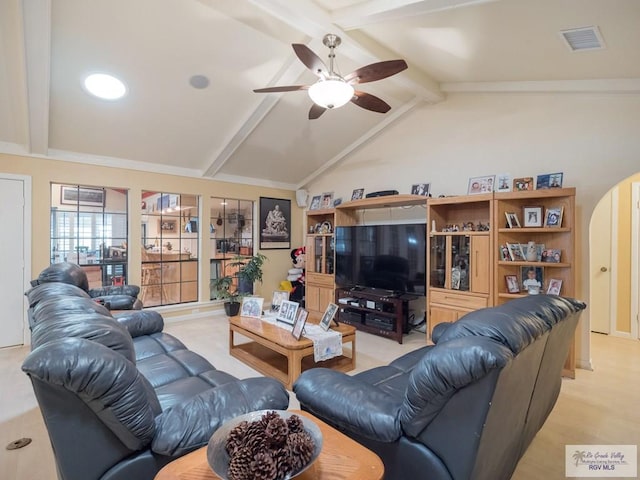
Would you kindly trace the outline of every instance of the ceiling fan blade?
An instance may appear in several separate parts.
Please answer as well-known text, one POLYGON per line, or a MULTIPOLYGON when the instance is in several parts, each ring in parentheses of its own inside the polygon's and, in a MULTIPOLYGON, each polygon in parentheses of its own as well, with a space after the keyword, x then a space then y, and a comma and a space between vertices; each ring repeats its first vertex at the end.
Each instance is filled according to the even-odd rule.
POLYGON ((404 70, 409 67, 403 59, 378 62, 362 67, 344 77, 345 81, 352 84, 359 84, 376 81, 396 74, 404 70))
POLYGON ((258 89, 254 89, 253 92, 257 93, 278 92, 283 92, 303 90, 308 90, 310 86, 304 85, 298 85, 296 86, 279 86, 263 88, 258 89))
POLYGON ((314 103, 309 111, 308 117, 310 120, 319 118, 326 110, 327 109, 314 103))
POLYGON ((384 113, 388 112, 392 108, 386 102, 379 98, 373 95, 363 92, 359 91, 355 91, 354 96, 350 101, 355 104, 364 109, 380 113, 384 113))
POLYGON ((329 71, 323 61, 311 50, 305 44, 292 44, 294 51, 302 63, 316 75, 319 77, 325 77, 329 75, 329 71))

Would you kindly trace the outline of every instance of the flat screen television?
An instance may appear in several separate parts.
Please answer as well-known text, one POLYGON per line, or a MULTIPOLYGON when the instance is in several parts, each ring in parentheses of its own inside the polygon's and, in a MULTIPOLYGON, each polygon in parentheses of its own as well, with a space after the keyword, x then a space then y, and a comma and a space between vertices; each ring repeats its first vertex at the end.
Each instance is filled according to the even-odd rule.
POLYGON ((426 249, 426 224, 415 223, 411 224, 365 225, 337 227, 335 231, 336 283, 339 287, 348 288, 359 287, 420 295, 425 295, 426 249))

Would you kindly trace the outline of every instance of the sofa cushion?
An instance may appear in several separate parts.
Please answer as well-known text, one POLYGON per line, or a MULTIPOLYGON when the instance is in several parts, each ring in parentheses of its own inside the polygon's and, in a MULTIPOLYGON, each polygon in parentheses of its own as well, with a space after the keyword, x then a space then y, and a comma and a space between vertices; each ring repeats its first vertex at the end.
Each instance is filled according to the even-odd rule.
POLYGON ((484 377, 491 371, 503 368, 515 356, 507 347, 489 338, 483 337, 463 337, 444 342, 440 342, 433 348, 427 351, 421 360, 410 373, 406 393, 406 398, 400 410, 399 418, 405 432, 410 436, 417 437, 420 433, 438 414, 443 407, 457 391, 484 377))
POLYGON ((40 301, 63 296, 72 297, 90 298, 87 292, 76 286, 71 284, 56 282, 46 283, 34 286, 25 293, 30 308, 35 307, 40 301))
POLYGON ((132 339, 126 329, 111 317, 93 313, 71 313, 64 315, 54 315, 42 319, 36 323, 32 330, 32 348, 36 348, 45 343, 70 337, 87 339, 105 346, 121 354, 130 361, 135 362, 135 352, 132 339))
POLYGON ((53 264, 43 270, 39 275, 37 279, 31 282, 32 286, 53 282, 60 282, 74 285, 85 291, 89 291, 89 286, 87 276, 83 269, 76 264, 65 262, 53 264))
POLYGON ((61 387, 76 394, 129 449, 138 450, 150 444, 155 432, 155 413, 159 408, 157 401, 150 393, 145 381, 132 362, 107 347, 82 338, 64 338, 53 342, 49 342, 38 347, 29 354, 23 363, 22 370, 29 375, 43 382, 61 387))
POLYGON ((162 332, 164 326, 164 322, 161 314, 153 310, 128 310, 130 311, 115 313, 113 314, 114 318, 127 329, 133 338, 156 333, 162 332))

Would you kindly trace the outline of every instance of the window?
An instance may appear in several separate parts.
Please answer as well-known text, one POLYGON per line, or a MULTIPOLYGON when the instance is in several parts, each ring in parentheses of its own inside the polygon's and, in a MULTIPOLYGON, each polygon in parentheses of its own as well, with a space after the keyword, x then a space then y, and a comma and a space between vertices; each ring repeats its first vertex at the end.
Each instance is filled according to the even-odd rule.
MULTIPOLYGON (((247 200, 228 199, 212 196, 209 220, 210 256, 211 280, 236 273, 237 268, 230 265, 236 256, 252 256, 254 252, 254 226, 253 222, 254 202, 247 200)), ((211 300, 216 299, 214 289, 211 288, 211 300)))
POLYGON ((128 227, 127 190, 102 187, 94 187, 75 185, 51 184, 51 230, 50 234, 51 244, 50 253, 51 263, 55 263, 68 261, 80 265, 87 274, 90 288, 114 284, 123 284, 127 282, 127 251, 128 227))
POLYGON ((156 306, 198 301, 198 249, 199 241, 198 196, 150 191, 142 191, 142 210, 141 299, 145 306, 156 306))

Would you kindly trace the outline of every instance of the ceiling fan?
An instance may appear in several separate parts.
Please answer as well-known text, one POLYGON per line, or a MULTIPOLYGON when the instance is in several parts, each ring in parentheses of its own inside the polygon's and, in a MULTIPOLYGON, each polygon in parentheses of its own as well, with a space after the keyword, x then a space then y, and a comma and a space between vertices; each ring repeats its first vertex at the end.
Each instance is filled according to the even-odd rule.
POLYGON ((343 77, 334 71, 335 48, 341 44, 341 38, 334 34, 328 34, 323 37, 323 44, 329 48, 329 69, 320 58, 304 44, 292 44, 295 53, 303 64, 319 77, 318 81, 311 85, 277 86, 252 90, 257 93, 280 92, 307 90, 310 97, 314 103, 309 112, 308 119, 318 119, 327 109, 338 108, 350 101, 360 107, 374 112, 385 113, 391 108, 385 101, 373 95, 355 89, 354 86, 359 84, 376 81, 396 74, 406 69, 408 64, 403 60, 395 60, 383 61, 364 66, 343 77))

